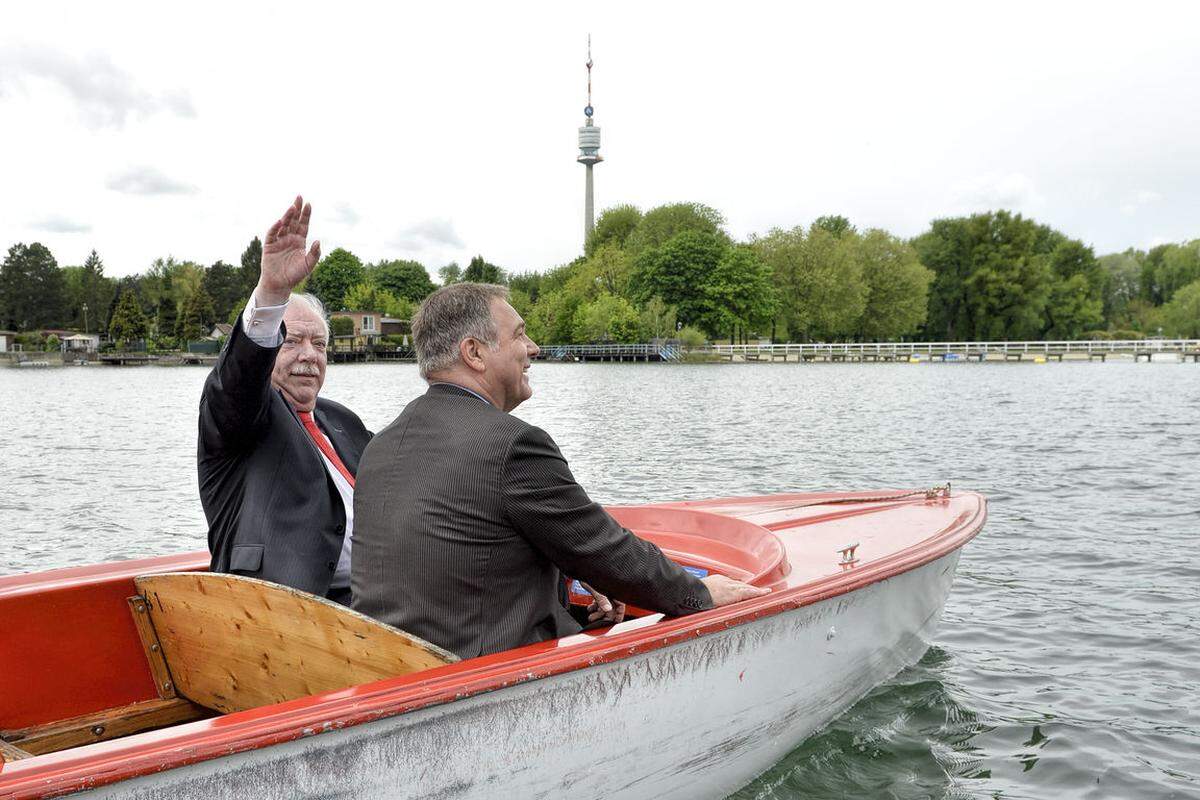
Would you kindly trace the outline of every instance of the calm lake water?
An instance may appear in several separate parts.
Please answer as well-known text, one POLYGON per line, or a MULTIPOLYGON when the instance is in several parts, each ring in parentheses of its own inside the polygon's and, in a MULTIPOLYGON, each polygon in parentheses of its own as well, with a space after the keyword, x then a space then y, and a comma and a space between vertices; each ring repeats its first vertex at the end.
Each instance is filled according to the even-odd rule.
MULTIPOLYGON (((1100 364, 740 365, 534 365, 535 397, 517 411, 555 436, 580 481, 600 502, 619 503, 798 490, 921 487, 946 482, 990 496, 989 524, 964 553, 939 635, 921 662, 875 691, 734 797, 765 798, 1200 798, 1200 365, 1115 363, 1100 364)), ((205 527, 197 495, 194 458, 197 399, 206 371, 199 368, 0 369, 0 574, 204 548, 205 527)), ((383 428, 423 387, 412 365, 330 366, 324 393, 356 409, 371 429, 383 428)))

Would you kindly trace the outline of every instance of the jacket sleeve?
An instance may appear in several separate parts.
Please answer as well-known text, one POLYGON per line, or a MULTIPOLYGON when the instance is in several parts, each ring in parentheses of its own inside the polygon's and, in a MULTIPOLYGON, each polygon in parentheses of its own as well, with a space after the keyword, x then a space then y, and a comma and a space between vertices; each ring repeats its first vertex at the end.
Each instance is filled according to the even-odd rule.
POLYGON ((202 449, 213 455, 241 449, 253 441, 253 434, 265 424, 270 403, 271 375, 278 349, 259 346, 245 335, 240 314, 228 341, 204 386, 200 403, 199 428, 202 449))
POLYGON ((657 546, 627 531, 590 498, 572 476, 566 461, 548 434, 531 426, 518 435, 511 447, 504 467, 503 488, 504 510, 513 526, 538 550, 567 575, 583 580, 608 596, 655 611, 678 616, 713 607, 710 594, 702 582, 665 557, 657 546))

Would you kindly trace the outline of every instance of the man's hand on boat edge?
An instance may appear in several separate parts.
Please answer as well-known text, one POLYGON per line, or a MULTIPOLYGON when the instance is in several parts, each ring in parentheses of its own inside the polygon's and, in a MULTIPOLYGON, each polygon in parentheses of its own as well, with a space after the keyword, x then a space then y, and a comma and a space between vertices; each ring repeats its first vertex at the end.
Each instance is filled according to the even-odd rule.
POLYGON ((758 587, 735 580, 721 574, 712 574, 701 579, 710 592, 714 607, 720 607, 767 594, 772 590, 765 587, 758 587))

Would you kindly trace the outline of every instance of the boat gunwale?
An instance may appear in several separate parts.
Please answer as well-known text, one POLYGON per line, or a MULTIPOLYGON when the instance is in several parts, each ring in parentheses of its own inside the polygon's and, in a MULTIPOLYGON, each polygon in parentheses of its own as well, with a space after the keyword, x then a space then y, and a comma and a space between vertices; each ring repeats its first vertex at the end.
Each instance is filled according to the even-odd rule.
MULTIPOLYGON (((906 548, 839 573, 753 599, 683 617, 666 618, 652 625, 612 634, 602 632, 562 647, 554 639, 417 673, 339 689, 286 702, 179 725, 0 765, 0 797, 6 800, 59 795, 94 788, 234 754, 255 750, 337 729, 359 725, 658 650, 825 601, 889 579, 934 562, 961 548, 979 533, 987 519, 987 500, 976 492, 960 492, 955 497, 973 496, 977 501, 974 510, 963 510, 949 524, 906 548)), ((147 560, 190 563, 183 555, 133 561, 144 565, 147 560)), ((84 575, 66 585, 121 578, 84 575)), ((899 505, 949 503, 947 499, 919 499, 899 505)))

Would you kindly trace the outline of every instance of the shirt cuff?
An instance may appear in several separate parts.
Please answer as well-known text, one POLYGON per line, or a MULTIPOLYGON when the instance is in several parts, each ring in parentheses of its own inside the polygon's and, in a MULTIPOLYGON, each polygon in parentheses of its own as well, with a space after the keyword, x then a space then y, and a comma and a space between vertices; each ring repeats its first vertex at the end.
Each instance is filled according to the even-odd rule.
POLYGON ((273 306, 257 306, 253 292, 243 311, 242 318, 243 329, 249 339, 260 346, 270 348, 278 347, 282 342, 282 336, 280 331, 287 303, 273 306))

